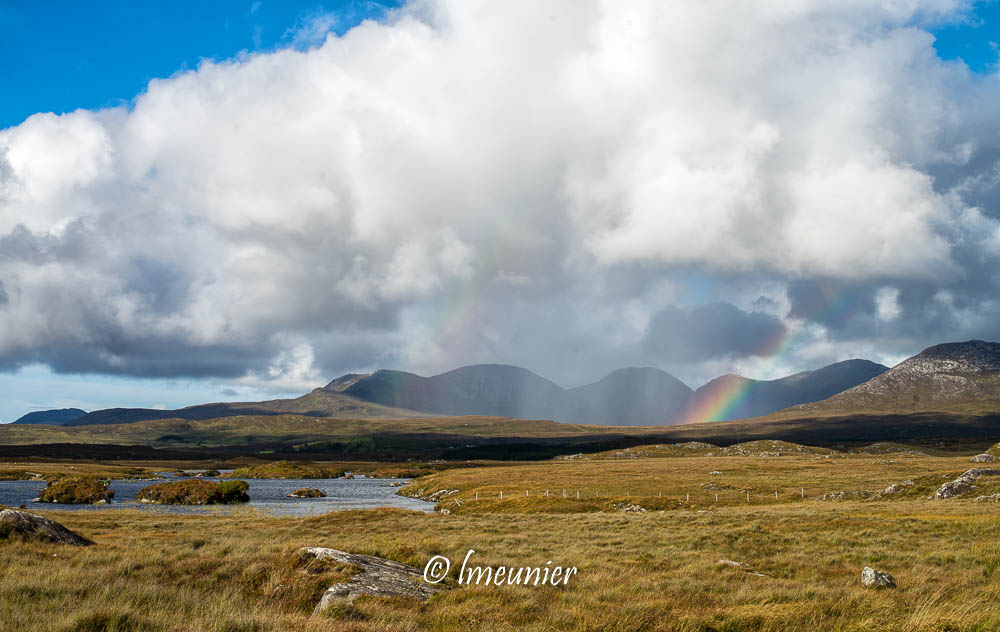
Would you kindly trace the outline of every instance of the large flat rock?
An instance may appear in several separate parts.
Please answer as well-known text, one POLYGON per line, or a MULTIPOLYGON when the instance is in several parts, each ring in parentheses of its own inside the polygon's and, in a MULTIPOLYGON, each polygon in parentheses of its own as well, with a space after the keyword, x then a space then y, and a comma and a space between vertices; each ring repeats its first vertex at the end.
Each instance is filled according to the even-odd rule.
POLYGON ((0 533, 5 537, 16 536, 78 546, 84 546, 93 544, 93 542, 73 532, 57 522, 33 513, 12 509, 2 509, 0 513, 0 533))
POLYGON ((314 614, 321 612, 340 600, 349 603, 359 596, 393 597, 404 596, 423 601, 440 591, 440 587, 424 582, 422 571, 414 567, 390 560, 373 556, 349 553, 330 548, 318 547, 307 547, 300 550, 304 555, 319 559, 329 559, 361 568, 363 571, 348 581, 331 585, 324 594, 314 610, 314 614))

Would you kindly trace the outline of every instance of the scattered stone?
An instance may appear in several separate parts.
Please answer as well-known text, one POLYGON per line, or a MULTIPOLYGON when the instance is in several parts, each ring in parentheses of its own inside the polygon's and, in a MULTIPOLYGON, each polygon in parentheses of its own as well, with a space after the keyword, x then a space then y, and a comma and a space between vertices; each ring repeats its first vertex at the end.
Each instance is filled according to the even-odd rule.
POLYGON ((882 491, 872 497, 872 500, 876 500, 902 492, 905 488, 913 485, 915 483, 911 480, 906 480, 899 484, 892 484, 890 485, 882 491))
POLYGON ((873 493, 863 490, 844 490, 846 491, 832 492, 820 496, 817 500, 824 501, 864 500, 871 497, 873 493))
POLYGON ((93 542, 73 532, 57 522, 32 513, 11 509, 2 509, 0 513, 0 539, 8 539, 12 536, 30 538, 51 542, 80 546, 92 545, 93 542))
POLYGON ((612 508, 616 511, 624 512, 629 513, 645 513, 647 510, 640 505, 626 502, 613 504, 612 508))
POLYGON ((564 455, 558 455, 553 459, 558 460, 576 460, 584 458, 584 453, 576 453, 578 454, 564 455))
POLYGON ((970 462, 977 463, 992 463, 996 461, 996 457, 991 454, 983 453, 970 458, 970 462))
POLYGON ((900 453, 912 456, 929 456, 924 452, 905 445, 891 442, 877 442, 868 446, 850 449, 850 453, 855 454, 883 454, 900 453))
POLYGON ((628 458, 635 459, 639 458, 639 455, 635 453, 630 451, 630 449, 627 449, 624 451, 613 452, 612 456, 618 458, 628 458))
POLYGON ((1000 502, 1000 493, 996 494, 980 496, 974 499, 974 502, 1000 502))
POLYGON ((889 573, 881 572, 866 566, 863 570, 861 576, 861 583, 864 588, 895 588, 896 584, 894 579, 889 573))
POLYGON ((761 577, 767 577, 767 575, 751 569, 742 563, 726 559, 721 559, 716 562, 717 566, 725 566, 740 569, 750 574, 761 577))
POLYGON ((696 441, 690 441, 673 444, 679 448, 693 450, 707 450, 716 449, 719 447, 709 443, 696 441))
POLYGON ((403 486, 407 483, 403 481, 395 481, 384 486, 387 487, 399 487, 403 486))
POLYGON ((722 475, 722 472, 720 471, 713 471, 709 472, 709 475, 722 475))
POLYGON ((313 615, 322 612, 337 602, 352 603, 357 596, 393 597, 403 596, 425 601, 443 588, 439 585, 435 585, 424 582, 421 570, 401 563, 373 556, 348 553, 334 549, 321 547, 307 547, 300 550, 300 554, 320 560, 329 559, 361 568, 362 572, 347 581, 331 585, 324 594, 315 608, 313 615))
POLYGON ((457 493, 461 490, 456 489, 450 490, 446 489, 442 489, 435 492, 427 496, 425 499, 430 502, 437 502, 446 497, 457 493))
POLYGON ((973 483, 980 477, 991 476, 1000 476, 1000 470, 994 469, 974 468, 967 471, 957 478, 951 481, 944 483, 936 492, 935 497, 940 499, 945 498, 949 498, 965 494, 977 488, 973 483))

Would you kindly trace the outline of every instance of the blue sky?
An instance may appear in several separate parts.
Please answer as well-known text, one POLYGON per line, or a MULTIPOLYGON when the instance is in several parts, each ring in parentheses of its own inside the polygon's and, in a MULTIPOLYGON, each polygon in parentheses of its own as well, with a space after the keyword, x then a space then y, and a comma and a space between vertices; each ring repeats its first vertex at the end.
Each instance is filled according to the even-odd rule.
POLYGON ((296 0, 131 2, 123 0, 97 0, 93 2, 4 1, 0 3, 0 55, 0 85, 6 86, 0 102, 0 128, 16 125, 35 112, 61 113, 80 108, 92 109, 128 103, 145 88, 150 79, 168 77, 177 72, 196 68, 200 59, 224 60, 246 51, 254 52, 319 43, 310 27, 316 25, 339 34, 366 19, 378 19, 394 1, 345 0, 321 2, 296 0))
MULTIPOLYGON (((0 98, 0 129, 15 127, 37 112, 68 113, 79 108, 92 110, 123 105, 130 106, 152 78, 166 78, 181 72, 197 69, 201 59, 228 60, 245 54, 263 53, 287 47, 306 49, 319 44, 327 32, 342 34, 365 19, 380 19, 387 9, 399 5, 399 0, 377 2, 363 0, 324 1, 279 0, 188 2, 125 2, 111 0, 90 2, 37 2, 0 0, 0 85, 4 86, 0 98)), ((376 335, 357 335, 349 326, 340 331, 330 324, 338 320, 328 313, 320 314, 315 322, 289 329, 289 339, 299 340, 318 331, 328 335, 315 343, 319 382, 336 377, 337 371, 344 372, 372 365, 431 372, 431 369, 444 370, 475 361, 504 361, 532 368, 570 387, 585 381, 581 376, 558 375, 559 365, 595 365, 595 371, 604 371, 631 363, 655 363, 656 360, 640 355, 626 356, 617 351, 617 348, 631 348, 613 339, 603 356, 597 351, 575 363, 561 358, 559 347, 550 341, 564 335, 562 352, 567 358, 578 349, 590 348, 609 328, 599 320, 605 316, 600 309, 616 301, 628 302, 636 324, 653 312, 670 296, 669 284, 657 285, 660 278, 671 274, 675 284, 683 284, 683 275, 671 269, 644 276, 637 272, 633 285, 619 283, 622 269, 609 271, 607 287, 645 288, 629 296, 600 296, 594 309, 579 308, 578 298, 554 299, 552 305, 567 310, 563 317, 548 316, 549 308, 542 309, 540 317, 525 306, 533 300, 529 292, 524 304, 518 304, 514 299, 499 299, 485 292, 477 297, 484 303, 498 299, 504 308, 496 312, 518 316, 519 314, 510 304, 520 305, 525 323, 554 322, 549 332, 538 329, 536 340, 528 333, 534 331, 531 326, 520 326, 515 318, 505 318, 506 323, 493 323, 496 330, 504 331, 504 325, 515 329, 515 335, 497 335, 496 338, 507 341, 502 344, 484 334, 485 341, 479 356, 468 352, 472 346, 467 340, 484 331, 491 335, 489 327, 481 326, 482 312, 477 311, 473 300, 458 305, 464 308, 452 310, 452 302, 447 296, 472 296, 465 285, 466 277, 455 276, 455 287, 436 295, 433 282, 424 289, 430 298, 426 304, 419 302, 426 297, 399 299, 405 294, 398 287, 394 298, 385 301, 384 312, 372 311, 371 303, 378 294, 362 281, 367 269, 356 265, 361 254, 348 252, 354 276, 347 280, 357 283, 338 300, 346 305, 353 297, 358 303, 339 316, 348 322, 352 317, 374 323, 376 335), (440 360, 405 364, 406 357, 427 357, 443 350, 448 341, 456 341, 450 355, 442 353, 440 360), (424 348, 417 348, 411 341, 425 334, 428 338, 424 348), (529 351, 518 352, 512 349, 520 344, 529 351), (384 350, 393 346, 405 352, 388 352, 384 350), (432 315, 447 313, 448 319, 439 319, 432 315), (466 318, 476 324, 463 329, 466 318), (587 322, 587 318, 574 320, 583 314, 594 322, 587 322), (420 314, 432 314, 421 322, 420 314), (580 332, 581 339, 571 338, 580 332), (439 298, 443 306, 434 303, 439 298)), ((478 158, 489 157, 490 151, 501 157, 495 163, 485 160, 469 162, 462 154, 455 162, 457 168, 484 168, 479 181, 488 182, 496 176, 503 184, 495 187, 496 192, 518 187, 522 174, 516 171, 509 173, 502 170, 520 165, 522 154, 516 153, 514 158, 502 155, 507 149, 508 136, 517 136, 496 125, 495 103, 513 109, 520 106, 507 98, 516 91, 521 76, 530 76, 537 68, 548 69, 549 66, 536 63, 538 57, 557 53, 561 40, 551 34, 565 36, 565 41, 572 40, 562 28, 573 21, 556 21, 554 16, 545 15, 544 29, 532 29, 532 17, 538 17, 515 3, 494 5, 498 14, 509 12, 509 15, 494 15, 490 11, 456 10, 462 19, 455 34, 462 35, 460 28, 480 28, 474 37, 456 37, 450 41, 445 35, 424 53, 436 62, 424 66, 414 65, 412 72, 430 74, 414 78, 410 84, 406 73, 379 72, 385 58, 405 66, 411 59, 393 58, 391 46, 377 50, 380 41, 376 36, 358 44, 357 56, 364 61, 366 53, 374 61, 370 66, 359 65, 373 74, 372 89, 355 97, 408 94, 406 91, 439 90, 440 86, 461 85, 460 83, 437 82, 442 66, 455 65, 456 77, 477 77, 482 81, 478 85, 484 97, 467 103, 461 90, 439 104, 442 108, 454 108, 453 115, 434 119, 446 126, 439 137, 461 139, 469 130, 447 125, 471 121, 480 123, 483 130, 497 130, 501 137, 491 144, 487 142, 478 158), (536 47, 529 56, 515 54, 533 43, 536 47), (497 46, 494 51, 504 63, 500 63, 488 57, 492 50, 486 44, 497 46), (495 88, 494 98, 485 98, 489 90, 495 88)), ((232 377, 202 379, 59 374, 40 364, 28 364, 18 371, 0 372, 0 421, 11 421, 29 411, 52 407, 78 406, 89 410, 120 405, 170 408, 218 400, 253 399, 298 394, 300 391, 288 391, 232 377)), ((553 264, 552 252, 560 252, 559 248, 544 247, 533 265, 520 249, 525 246, 521 235, 558 233, 560 214, 553 214, 553 224, 538 226, 517 215, 507 216, 508 207, 497 205, 505 215, 492 225, 488 220, 478 223, 485 226, 516 226, 507 231, 515 245, 506 249, 497 245, 504 235, 498 237, 491 231, 488 237, 477 240, 475 224, 462 223, 467 207, 465 200, 448 201, 456 209, 450 228, 454 236, 463 236, 471 246, 467 246, 457 237, 452 241, 430 241, 415 250, 397 250, 414 258, 410 265, 417 267, 424 262, 420 257, 437 251, 448 255, 441 269, 464 269, 464 255, 476 252, 478 247, 500 253, 492 263, 506 266, 482 275, 505 281, 512 289, 530 287, 534 273, 560 267, 553 264)), ((997 76, 998 42, 1000 42, 1000 2, 977 2, 973 13, 963 22, 935 27, 932 32, 937 39, 935 47, 942 59, 961 60, 982 77, 997 76)), ((410 154, 396 154, 396 145, 386 144, 389 154, 373 155, 373 162, 368 165, 370 171, 398 165, 401 173, 395 174, 405 193, 397 206, 417 219, 424 208, 436 208, 445 203, 437 197, 435 187, 418 180, 406 181, 405 175, 439 163, 423 161, 425 147, 416 148, 410 154), (428 190, 435 194, 421 205, 405 207, 408 199, 420 199, 428 190), (414 162, 405 162, 413 156, 419 157, 414 162)), ((980 291, 984 297, 983 306, 996 293, 974 274, 967 271, 968 286, 952 288, 958 299, 942 298, 942 304, 954 300, 956 306, 970 313, 968 305, 974 304, 980 291)), ((736 282, 715 284, 712 296, 696 297, 704 302, 718 300, 720 296, 740 305, 742 310, 758 309, 752 306, 765 303, 755 302, 756 296, 743 296, 744 279, 736 276, 736 282)), ((899 307, 905 314, 918 314, 915 306, 933 295, 937 301, 937 279, 925 286, 906 288, 907 280, 899 279, 897 285, 903 288, 899 307), (910 309, 907 300, 913 301, 914 309, 910 309)), ((823 361, 843 359, 840 355, 862 353, 855 350, 864 346, 848 336, 861 336, 860 331, 869 331, 871 326, 844 327, 843 347, 835 347, 837 340, 826 341, 816 347, 833 349, 829 358, 822 356, 823 361)), ((902 340, 894 352, 902 356, 919 349, 922 341, 940 342, 936 335, 954 336, 955 326, 943 334, 939 331, 923 332, 919 323, 912 326, 913 338, 902 340)), ((387 112, 386 102, 370 102, 367 107, 358 107, 352 101, 348 107, 341 107, 340 116, 368 115, 387 112)), ((550 182, 540 185, 546 193, 535 197, 527 184, 521 197, 512 194, 509 200, 518 205, 550 199, 546 196, 553 186, 550 182)), ((761 286, 768 291, 768 284, 780 288, 772 293, 778 297, 809 294, 808 281, 796 281, 798 290, 786 293, 781 287, 785 279, 769 280, 761 286)), ((548 109, 532 109, 530 114, 508 119, 515 125, 562 110, 566 103, 554 103, 548 109)), ((320 271, 331 256, 326 243, 314 244, 316 258, 303 267, 320 271)), ((697 370, 699 379, 740 368, 721 362, 704 364, 697 370)), ((16 298, 13 277, 0 280, 0 307, 16 298)), ((707 21, 703 37, 695 37, 688 43, 711 42, 712 36, 728 25, 707 21)), ((639 60, 649 62, 650 79, 643 85, 654 85, 666 74, 656 66, 657 56, 639 60)), ((549 95, 539 85, 549 86, 549 81, 529 83, 522 89, 540 100, 549 95)), ((315 174, 315 181, 302 188, 311 193, 329 185, 328 173, 315 174)), ((578 132, 572 132, 572 142, 562 139, 539 144, 539 156, 544 154, 543 148, 573 146, 578 132)), ((240 186, 249 189, 258 184, 269 168, 256 173, 248 167, 246 173, 251 175, 240 186)), ((721 77, 720 82, 733 83, 713 68, 706 68, 701 77, 706 83, 721 77)), ((109 326, 99 322, 92 324, 96 339, 120 326, 121 322, 109 326)), ((35 213, 32 206, 13 210, 25 214, 15 219, 30 225, 35 213)), ((921 83, 922 78, 901 77, 900 85, 907 90, 896 94, 907 94, 911 87, 921 83)), ((530 129, 526 133, 532 135, 560 129, 559 122, 530 129)), ((621 249, 629 256, 643 257, 642 239, 637 240, 638 248, 631 246, 621 249)), ((708 137, 721 124, 714 117, 697 136, 708 137)), ((374 246, 359 260, 375 266, 379 258, 373 254, 380 246, 374 246)), ((421 99, 412 100, 415 108, 425 103, 437 103, 437 94, 423 94, 421 99)), ((444 182, 448 182, 455 167, 446 161, 441 162, 444 182)), ((575 288, 571 280, 558 277, 549 287, 575 288)), ((648 99, 661 98, 669 103, 670 91, 658 96, 653 88, 649 95, 641 95, 643 104, 648 99)), ((801 76, 794 79, 802 84, 803 94, 799 96, 806 102, 817 90, 808 90, 801 76)), ((660 245, 646 253, 655 267, 657 257, 666 249, 660 245)), ((845 84, 850 90, 857 86, 878 86, 882 79, 845 84)), ((601 129, 615 114, 600 114, 599 125, 590 125, 588 129, 601 129)), ((760 113, 761 120, 778 119, 787 113, 781 111, 760 113)), ((711 63, 712 56, 697 48, 690 56, 711 63)), ((618 90, 612 75, 596 78, 594 82, 609 81, 608 91, 618 90)), ((983 200, 990 200, 991 190, 968 202, 990 207, 983 200)), ((432 269, 424 278, 435 278, 440 285, 452 282, 443 273, 439 279, 432 269)), ((865 287, 859 291, 867 305, 869 294, 883 288, 865 287)), ((786 86, 781 85, 781 97, 761 102, 795 102, 785 98, 786 86)), ((142 271, 126 270, 118 278, 141 277, 142 271)), ((954 183, 958 175, 941 167, 942 181, 950 177, 954 183)), ((605 161, 606 146, 596 142, 592 145, 602 149, 596 165, 605 161)), ((284 130, 279 126, 273 131, 281 141, 281 134, 297 133, 295 128, 284 130)), ((252 347, 261 337, 258 332, 245 333, 252 347)), ((727 88, 708 84, 708 93, 724 93, 727 88)), ((984 323, 996 323, 995 313, 982 313, 984 323)), ((981 161, 969 160, 970 168, 987 164, 988 153, 981 161)), ((332 88, 328 94, 336 94, 344 86, 331 79, 332 88)), ((261 153, 265 168, 272 157, 266 147, 261 153)), ((815 368, 820 364, 783 367, 780 370, 815 368)), ((944 95, 941 99, 956 98, 955 108, 962 107, 960 95, 944 95)), ((969 326, 969 335, 988 336, 975 329, 977 321, 969 326)), ((196 209, 203 217, 211 217, 214 208, 196 209)), ((748 139, 766 144, 768 130, 764 129, 761 137, 748 139)), ((72 328, 64 334, 71 342, 79 332, 72 328)), ((365 129, 366 119, 350 123, 357 129, 365 129)), ((434 215, 434 221, 448 221, 446 212, 434 215)), ((955 147, 942 147, 941 156, 951 155, 955 147)), ((829 106, 828 100, 812 103, 816 109, 829 106)), ((413 135, 412 138, 428 140, 434 138, 432 134, 413 135)), ((396 105, 405 108, 407 99, 396 96, 396 105)), ((738 65, 743 59, 738 51, 730 61, 738 65)), ((635 121, 627 117, 621 121, 622 130, 635 121)), ((308 242, 314 236, 308 231, 302 235, 301 242, 308 242)), ((259 100, 265 101, 271 86, 265 86, 259 100)), ((757 155, 757 150, 739 151, 735 155, 757 155)), ((260 149, 249 145, 245 153, 252 156, 260 149)), ((334 146, 340 136, 332 135, 326 146, 334 146)), ((181 268, 184 262, 180 256, 170 263, 181 268)), ((920 158, 898 160, 905 167, 920 158)), ((983 267, 983 275, 992 274, 989 261, 983 267)), ((108 192, 103 189, 92 192, 99 199, 108 192)), ((74 289, 70 280, 63 293, 70 294, 74 289)), ((551 68, 571 68, 571 64, 553 64, 551 68)), ((172 269, 164 263, 162 268, 147 266, 154 271, 172 269)), ((259 314, 261 323, 272 317, 271 314, 259 314)), ((854 130, 860 135, 868 133, 862 125, 854 130)), ((311 298, 314 288, 310 285, 303 291, 311 298)), ((761 46, 776 44, 758 37, 761 46)), ((617 324, 618 312, 606 316, 617 324)), ((238 295, 248 288, 240 286, 231 295, 238 295)), ((907 128, 925 129, 916 121, 907 128)), ((8 366, 21 365, 23 361, 16 358, 8 366)), ((565 245, 565 252, 573 252, 574 244, 565 245)), ((430 144, 430 151, 442 150, 441 146, 430 144)), ((31 297, 28 289, 22 290, 21 297, 31 297)), ((893 125, 892 118, 886 118, 882 125, 893 125)), ((201 137, 194 131, 188 135, 200 141, 201 137)), ((41 219, 33 230, 43 231, 41 219)), ((704 123, 692 118, 691 127, 704 123)), ((464 148, 457 141, 452 149, 461 150, 464 148)), ((300 139, 302 145, 309 145, 310 138, 300 139)), ((694 27, 699 16, 689 16, 694 27)), ((712 47, 723 48, 723 43, 712 42, 712 47)), ((808 360, 820 363, 820 354, 808 360)), ((171 296, 170 292, 160 292, 160 298, 171 296)), ((400 142, 409 140, 410 136, 397 137, 400 142)), ((562 84, 580 87, 571 80, 562 84)), ((885 283, 894 282, 887 272, 885 283)), ((762 267, 771 274, 775 267, 762 267)), ((238 350, 241 354, 252 355, 245 349, 238 350)), ((981 260, 970 255, 968 262, 981 260)), ((6 210, 0 206, 0 220, 6 210)), ((54 222, 52 226, 64 226, 65 223, 54 222)), ((600 95, 606 92, 603 88, 594 93, 600 95)), ((106 204, 112 214, 114 204, 106 204)), ((142 347, 134 340, 129 341, 134 346, 142 347)), ((411 43, 420 39, 412 34, 411 43)), ((739 93, 739 86, 728 86, 739 93)), ((523 178, 530 185, 534 178, 523 178)), ((535 170, 544 176, 546 169, 535 170)), ((515 296, 498 292, 501 297, 515 296)), ((873 99, 876 105, 885 99, 873 99)), ((419 286, 418 279, 409 286, 419 286)), ((894 296, 891 291, 880 296, 894 296)), ((221 312, 225 306, 214 305, 221 312)), ((293 356, 289 366, 296 366, 293 356)), ((627 260, 621 253, 612 254, 627 260)), ((221 109, 226 117, 232 113, 221 109)), ((825 51, 819 46, 813 52, 825 51)), ((385 261, 396 261, 387 255, 385 261)), ((695 378, 687 379, 697 386, 695 378)), ((590 287, 589 281, 580 287, 590 287)), ((781 305, 772 308, 777 313, 781 305)), ((435 176, 433 170, 425 175, 435 176)), ((601 375, 587 376, 589 380, 601 375)), ((931 174, 933 165, 926 168, 931 174)), ((283 252, 283 245, 275 250, 283 252)), ((922 112, 933 117, 933 112, 922 112)), ((402 115, 399 120, 410 120, 402 115)), ((736 309, 733 314, 744 314, 736 309)), ((859 18, 859 24, 868 24, 859 18)))
POLYGON ((936 38, 935 46, 940 56, 945 59, 961 59, 973 70, 980 73, 998 72, 997 60, 1000 49, 1000 2, 992 1, 980 2, 975 5, 974 13, 965 22, 936 29, 932 31, 936 38))

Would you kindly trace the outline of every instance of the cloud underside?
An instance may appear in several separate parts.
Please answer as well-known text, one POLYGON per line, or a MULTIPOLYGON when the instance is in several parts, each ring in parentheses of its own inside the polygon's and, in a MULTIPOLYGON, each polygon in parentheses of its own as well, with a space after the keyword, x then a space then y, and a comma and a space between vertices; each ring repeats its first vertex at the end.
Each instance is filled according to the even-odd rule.
POLYGON ((307 49, 246 56, 152 82, 131 108, 38 115, 0 133, 0 369, 41 361, 59 371, 152 376, 208 376, 285 386, 314 384, 342 371, 388 365, 430 372, 479 361, 521 363, 569 384, 625 364, 656 364, 687 375, 707 374, 724 364, 751 366, 791 339, 788 366, 874 353, 911 352, 928 343, 972 337, 1000 338, 996 303, 1000 226, 1000 81, 936 56, 929 26, 962 19, 969 6, 950 1, 737 3, 722 10, 704 2, 570 2, 545 4, 426 0, 307 49))

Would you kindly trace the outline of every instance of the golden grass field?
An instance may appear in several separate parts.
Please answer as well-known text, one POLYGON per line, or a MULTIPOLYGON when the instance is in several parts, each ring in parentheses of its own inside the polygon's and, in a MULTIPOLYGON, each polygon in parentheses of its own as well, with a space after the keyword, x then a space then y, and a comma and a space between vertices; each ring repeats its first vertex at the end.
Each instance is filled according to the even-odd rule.
POLYGON ((412 493, 459 489, 440 501, 450 514, 380 510, 337 512, 310 518, 270 517, 245 508, 204 515, 175 515, 135 510, 41 511, 97 543, 85 549, 13 540, 0 545, 0 627, 4 630, 139 630, 188 631, 377 630, 1000 630, 1000 505, 963 498, 928 500, 939 483, 973 466, 967 456, 851 455, 622 457, 610 453, 599 458, 444 470, 418 479, 407 488, 412 493), (309 615, 324 589, 353 570, 302 563, 294 553, 302 546, 324 546, 386 557, 422 568, 430 557, 444 554, 457 565, 471 547, 479 565, 534 566, 550 561, 580 569, 567 587, 454 587, 424 603, 366 598, 315 617, 309 615), (820 501, 815 498, 829 492, 854 490, 876 492, 908 478, 915 481, 911 492, 882 500, 820 501), (860 573, 865 564, 893 574, 900 588, 876 591, 860 588, 860 573), (615 512, 610 507, 623 501, 648 508, 642 513, 615 512), (717 565, 720 558, 742 562, 741 568, 717 565))

